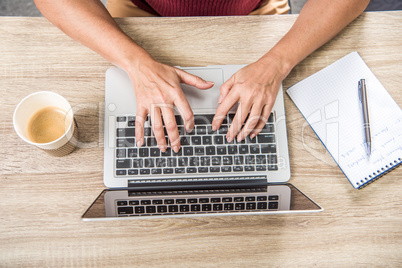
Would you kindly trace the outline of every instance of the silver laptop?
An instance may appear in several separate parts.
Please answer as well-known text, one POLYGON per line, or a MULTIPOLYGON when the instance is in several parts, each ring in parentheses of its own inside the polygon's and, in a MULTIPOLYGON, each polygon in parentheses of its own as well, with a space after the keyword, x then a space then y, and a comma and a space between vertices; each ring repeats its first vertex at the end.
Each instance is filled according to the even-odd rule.
POLYGON ((234 141, 228 143, 225 137, 237 108, 233 106, 219 130, 212 131, 212 119, 218 105, 219 91, 220 86, 244 65, 221 65, 223 66, 189 67, 181 68, 208 81, 214 81, 214 86, 207 90, 200 90, 182 83, 182 88, 193 111, 195 118, 195 127, 192 133, 186 133, 180 115, 176 112, 176 119, 181 139, 181 149, 177 154, 169 148, 166 152, 161 152, 157 146, 149 119, 145 122, 144 145, 138 149, 135 144, 135 127, 136 99, 129 77, 123 70, 114 67, 107 70, 106 75, 104 137, 104 183, 109 189, 103 191, 97 199, 83 215, 83 220, 108 219, 122 219, 219 215, 264 214, 321 211, 320 207, 290 184, 286 183, 290 178, 290 169, 283 94, 281 87, 271 114, 265 126, 259 135, 253 139, 247 138, 241 142, 234 141))

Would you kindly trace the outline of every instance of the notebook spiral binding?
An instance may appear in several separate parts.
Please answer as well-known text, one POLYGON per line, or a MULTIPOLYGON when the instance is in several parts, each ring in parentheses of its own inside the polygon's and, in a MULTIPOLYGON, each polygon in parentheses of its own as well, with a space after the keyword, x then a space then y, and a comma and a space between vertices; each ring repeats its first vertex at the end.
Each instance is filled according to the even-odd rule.
MULTIPOLYGON (((402 163, 402 158, 398 158, 398 160, 394 160, 394 163, 390 163, 391 168, 390 166, 388 169, 381 173, 375 176, 376 172, 375 172, 372 174, 376 177, 366 177, 362 180, 361 181, 362 185, 361 186, 359 181, 355 184, 360 185, 357 190, 360 190, 364 188, 368 185, 372 183, 385 175, 399 167, 402 163)), ((380 172, 378 169, 377 173, 379 173, 380 172)), ((383 167, 382 169, 384 169, 383 167)), ((369 176, 371 176, 370 174, 369 176)))

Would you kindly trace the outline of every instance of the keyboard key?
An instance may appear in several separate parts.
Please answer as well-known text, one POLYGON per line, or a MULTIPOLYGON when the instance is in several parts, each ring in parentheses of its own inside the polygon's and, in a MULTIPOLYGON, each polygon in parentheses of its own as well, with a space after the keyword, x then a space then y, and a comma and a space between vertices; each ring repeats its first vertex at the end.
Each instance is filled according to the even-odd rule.
POLYGON ((217 203, 221 202, 221 198, 211 198, 211 203, 217 203))
POLYGON ((254 166, 245 166, 244 169, 246 172, 254 171, 254 169, 255 171, 254 166))
POLYGON ((218 133, 222 135, 226 135, 228 131, 228 127, 226 126, 222 126, 218 129, 218 133))
POLYGON ((237 154, 237 146, 235 145, 229 145, 228 148, 228 154, 237 154))
POLYGON ((212 158, 211 156, 212 165, 216 166, 220 166, 221 164, 221 157, 219 156, 213 156, 212 158))
POLYGON ((186 199, 176 199, 176 204, 185 204, 186 203, 186 199))
POLYGON ((125 122, 126 121, 126 117, 124 116, 118 116, 117 118, 117 122, 125 122))
POLYGON ((170 147, 165 149, 167 150, 165 152, 161 152, 161 156, 166 157, 167 156, 171 156, 172 149, 170 147))
POLYGON ((138 149, 136 148, 132 149, 128 149, 128 157, 133 158, 137 157, 138 153, 138 149))
POLYGON ((211 204, 203 204, 202 207, 202 211, 211 211, 212 208, 211 204))
POLYGON ((150 205, 151 204, 151 200, 141 200, 141 205, 150 205))
POLYGON ((118 214, 120 215, 133 214, 133 212, 134 212, 132 207, 119 207, 118 210, 118 214))
POLYGON ((167 159, 165 158, 156 158, 155 161, 155 166, 159 168, 161 168, 166 167, 167 161, 167 159))
POLYGON ((239 154, 248 154, 248 145, 239 145, 239 154))
POLYGON ((231 166, 223 166, 225 167, 221 167, 221 171, 224 172, 231 172, 232 171, 231 166))
POLYGON ((244 197, 234 197, 234 202, 243 202, 244 201, 244 197))
POLYGON ((190 198, 186 201, 189 203, 197 203, 198 201, 198 199, 196 198, 190 198))
POLYGON ((267 168, 268 166, 268 170, 273 171, 278 170, 278 166, 276 165, 268 165, 267 168))
POLYGON ((203 115, 198 115, 194 116, 195 125, 208 125, 212 124, 212 122, 214 115, 212 114, 201 114, 203 115))
POLYGON ((273 200, 279 200, 279 196, 277 195, 270 195, 268 198, 268 200, 272 201, 273 200))
POLYGON ((146 209, 146 213, 156 213, 156 206, 147 206, 146 209))
POLYGON ((182 156, 182 153, 183 151, 181 147, 180 149, 177 153, 173 151, 172 152, 172 156, 182 156))
POLYGON ((197 168, 189 167, 186 169, 187 174, 188 173, 196 173, 197 172, 197 168))
POLYGON ((199 201, 199 203, 209 203, 209 198, 200 198, 199 201))
POLYGON ((199 157, 190 157, 189 160, 189 165, 192 166, 199 166, 199 157))
POLYGON ((188 212, 190 210, 190 206, 188 205, 180 205, 180 212, 188 212))
POLYGON ((253 196, 248 196, 250 197, 246 197, 245 200, 248 201, 255 201, 255 197, 253 196))
POLYGON ((122 176, 127 174, 127 171, 125 170, 116 170, 116 175, 118 176, 122 176))
POLYGON ((257 199, 257 201, 266 201, 267 200, 267 196, 258 196, 257 199))
POLYGON ((245 164, 248 165, 254 165, 255 163, 255 156, 253 155, 249 155, 245 156, 245 164))
POLYGON ((223 204, 213 204, 213 210, 216 211, 221 211, 223 208, 223 204))
POLYGON ((163 200, 159 199, 155 199, 157 200, 153 200, 152 203, 153 204, 163 204, 163 200))
POLYGON ((116 152, 116 158, 125 158, 126 156, 126 149, 117 149, 116 152))
POLYGON ((233 169, 233 171, 238 172, 242 172, 243 171, 243 167, 241 166, 234 166, 233 169))
POLYGON ((222 202, 226 202, 227 203, 228 202, 232 202, 233 198, 232 200, 232 197, 223 197, 222 200, 222 202))
POLYGON ((259 154, 260 152, 260 147, 257 143, 256 145, 249 145, 250 153, 251 154, 259 154))
POLYGON ((198 172, 201 173, 207 173, 208 171, 208 167, 198 167, 198 172))
POLYGON ((203 166, 210 166, 211 160, 211 158, 207 156, 203 156, 205 157, 200 157, 200 165, 203 166))
POLYGON ((149 137, 148 139, 147 137, 147 141, 146 145, 149 147, 155 147, 157 146, 157 142, 155 138, 153 137, 149 137))
POLYGON ((195 147, 194 150, 195 155, 203 155, 205 154, 204 149, 204 147, 195 147))
POLYGON ((133 159, 133 168, 142 168, 143 166, 143 159, 133 159))
POLYGON ((235 210, 244 210, 245 206, 245 204, 243 203, 235 203, 235 210))
POLYGON ((267 155, 267 163, 270 164, 277 164, 277 156, 275 155, 267 155))
POLYGON ((148 159, 144 159, 144 167, 149 168, 155 167, 155 164, 154 159, 150 158, 146 158, 148 159))
POLYGON ((204 136, 202 137, 203 145, 211 145, 212 143, 212 136, 204 136))
POLYGON ((139 206, 135 207, 135 213, 137 214, 141 214, 145 213, 145 207, 143 206, 139 206))
POLYGON ((186 157, 179 157, 178 160, 178 166, 180 167, 184 167, 188 166, 188 158, 186 157))
POLYGON ((182 136, 184 137, 180 137, 180 142, 181 146, 186 146, 190 145, 190 137, 182 136))
POLYGON ((167 162, 166 163, 167 167, 176 167, 177 165, 177 159, 175 158, 167 158, 167 162))
POLYGON ((164 204, 174 204, 174 199, 165 199, 164 202, 164 204))
POLYGON ((215 146, 206 146, 205 149, 205 154, 208 155, 215 155, 215 146))
POLYGON ((258 136, 257 134, 257 139, 259 143, 275 143, 275 135, 273 134, 259 134, 258 136))
POLYGON ((257 209, 266 209, 267 207, 267 202, 258 202, 257 205, 257 209))
POLYGON ((163 170, 163 174, 173 174, 174 173, 174 169, 172 168, 164 168, 163 170))
POLYGON ((116 136, 119 137, 135 137, 135 128, 117 128, 116 132, 116 136))
POLYGON ((183 154, 186 156, 192 156, 194 152, 193 147, 183 147, 182 150, 183 150, 183 154))
POLYGON ((117 139, 116 142, 116 147, 134 147, 135 143, 135 139, 133 138, 124 138, 120 139, 117 139))
POLYGON ((169 205, 168 208, 169 212, 178 212, 178 206, 176 205, 169 205))
POLYGON ((131 160, 129 159, 118 159, 120 160, 116 160, 116 168, 131 168, 131 160))
POLYGON ((273 133, 274 133, 274 125, 272 124, 266 124, 262 129, 260 133, 260 134, 273 133))
POLYGON ((149 155, 149 149, 147 148, 139 148, 139 157, 148 157, 149 155))
POLYGON ((278 209, 278 207, 279 203, 277 202, 269 202, 268 205, 268 209, 278 209))
POLYGON ((220 167, 210 167, 210 172, 213 173, 219 173, 220 171, 220 167))
POLYGON ((264 155, 257 155, 255 159, 257 161, 255 161, 257 165, 265 165, 266 163, 266 156, 264 155))
POLYGON ((129 203, 132 207, 133 206, 139 205, 139 201, 137 200, 133 200, 129 201, 129 203))
POLYGON ((200 145, 202 144, 202 140, 201 136, 192 136, 191 139, 192 145, 200 145))
POLYGON ((140 175, 149 175, 150 173, 150 169, 140 169, 140 175))
POLYGON ((224 205, 224 210, 233 210, 234 205, 232 204, 234 203, 227 203, 225 204, 224 205))
POLYGON ((243 165, 244 163, 244 156, 242 155, 236 155, 238 156, 234 156, 233 161, 234 159, 234 164, 237 165, 243 165))
POLYGON ((162 169, 158 168, 156 169, 151 169, 151 174, 155 175, 158 174, 162 174, 162 169))
POLYGON ((177 174, 181 174, 185 173, 185 168, 175 168, 175 173, 177 174))
POLYGON ((129 169, 128 171, 128 175, 132 175, 130 176, 134 175, 138 175, 139 172, 138 169, 129 169))
POLYGON ((158 157, 160 156, 160 152, 159 148, 150 148, 150 156, 153 157, 158 157))
POLYGON ((261 147, 261 153, 265 153, 265 154, 269 153, 273 154, 276 153, 276 145, 274 144, 262 144, 261 147))
POLYGON ((197 204, 195 205, 191 205, 191 210, 192 212, 196 212, 200 211, 201 207, 201 205, 197 204))
POLYGON ((167 206, 157 206, 157 212, 160 213, 166 213, 167 211, 167 206))
POLYGON ((127 206, 128 202, 127 204, 127 201, 117 201, 117 206, 127 206))
POLYGON ((151 132, 152 132, 150 127, 145 127, 144 130, 144 137, 148 137, 151 136, 151 132))
POLYGON ((255 210, 256 208, 256 203, 246 203, 246 209, 249 210, 255 210))
POLYGON ((206 128, 206 126, 196 126, 196 134, 199 135, 205 135, 207 133, 206 128))
POLYGON ((265 165, 256 165, 255 169, 256 167, 256 171, 266 171, 267 169, 265 165))
POLYGON ((216 151, 217 149, 217 154, 220 155, 226 155, 226 147, 224 146, 217 146, 217 147, 216 151))
POLYGON ((135 127, 135 121, 130 121, 129 119, 128 124, 128 126, 131 127, 135 127))
POLYGON ((224 136, 217 135, 213 137, 214 141, 214 144, 223 144, 224 142, 224 136))
POLYGON ((233 160, 232 156, 223 156, 222 159, 222 164, 225 165, 231 165, 233 164, 233 160))

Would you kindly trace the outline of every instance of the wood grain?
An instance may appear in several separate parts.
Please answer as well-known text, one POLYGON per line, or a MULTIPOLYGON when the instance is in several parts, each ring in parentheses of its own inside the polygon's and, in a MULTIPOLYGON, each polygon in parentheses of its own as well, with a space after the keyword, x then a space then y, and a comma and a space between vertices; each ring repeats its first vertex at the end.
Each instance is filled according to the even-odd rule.
MULTIPOLYGON (((402 206, 400 201, 402 169, 398 169, 362 190, 355 190, 343 175, 286 94, 285 98, 292 177, 290 182, 302 190, 325 209, 323 213, 294 215, 218 217, 100 222, 82 222, 80 216, 104 188, 102 180, 103 158, 103 133, 104 73, 112 65, 95 53, 69 38, 43 18, 16 18, 0 17, 0 154, 0 267, 35 266, 221 266, 348 266, 402 266, 402 206), (55 158, 23 142, 15 133, 12 124, 12 115, 16 105, 25 95, 40 90, 50 90, 65 96, 74 108, 81 137, 81 147, 64 158, 55 158)), ((123 29, 157 59, 167 64, 183 66, 199 66, 217 64, 247 64, 256 60, 270 49, 287 31, 295 21, 296 15, 271 16, 194 18, 130 18, 117 20, 123 29)), ((364 13, 335 38, 295 67, 283 84, 285 89, 353 51, 357 51, 401 107, 402 101, 400 86, 402 67, 402 12, 386 12, 364 13)))

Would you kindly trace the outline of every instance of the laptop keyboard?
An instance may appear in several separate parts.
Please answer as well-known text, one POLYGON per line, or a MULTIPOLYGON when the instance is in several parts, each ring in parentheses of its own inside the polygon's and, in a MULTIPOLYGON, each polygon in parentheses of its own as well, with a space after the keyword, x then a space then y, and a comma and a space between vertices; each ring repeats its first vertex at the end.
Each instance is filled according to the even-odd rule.
POLYGON ((217 192, 221 192, 225 190, 199 190, 199 194, 192 195, 195 191, 169 191, 170 196, 151 196, 134 198, 129 200, 116 200, 117 215, 121 217, 128 216, 147 216, 172 215, 210 213, 222 213, 245 212, 272 211, 278 210, 279 206, 279 195, 267 195, 267 193, 247 193, 217 194, 217 192), (176 196, 180 194, 185 194, 182 196, 176 196))
MULTIPOLYGON (((195 115, 195 129, 190 133, 186 133, 180 116, 176 116, 177 123, 180 136, 181 150, 176 154, 169 146, 165 152, 160 152, 149 121, 145 123, 144 134, 144 144, 141 148, 136 147, 135 134, 135 116, 117 116, 116 143, 116 161, 115 166, 116 176, 150 176, 162 174, 168 175, 173 174, 209 174, 233 172, 262 172, 278 170, 278 165, 274 117, 272 113, 260 134, 253 139, 247 138, 239 143, 235 140, 229 143, 225 138, 234 114, 229 114, 224 120, 220 128, 216 131, 212 131, 212 124, 213 114, 195 115)), ((168 143, 168 137, 165 129, 165 137, 168 143)))

